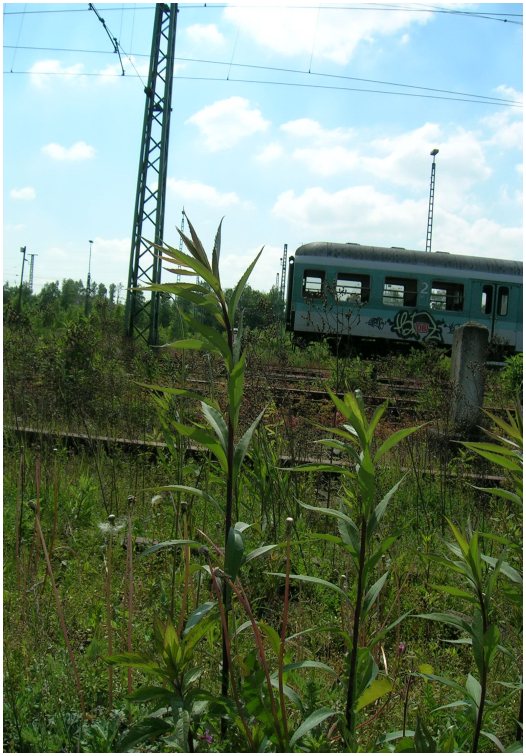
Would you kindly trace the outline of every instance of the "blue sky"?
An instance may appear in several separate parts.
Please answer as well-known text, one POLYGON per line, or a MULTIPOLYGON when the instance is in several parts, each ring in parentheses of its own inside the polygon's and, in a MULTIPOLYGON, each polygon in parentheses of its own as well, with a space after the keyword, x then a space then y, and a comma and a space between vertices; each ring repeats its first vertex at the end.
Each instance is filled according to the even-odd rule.
MULTIPOLYGON (((425 249, 432 149, 438 148, 432 249, 508 259, 522 259, 522 6, 517 4, 433 4, 311 3, 305 0, 294 3, 179 4, 164 241, 177 247, 183 206, 208 250, 223 215, 222 277, 225 287, 234 284, 262 246, 264 251, 249 283, 264 292, 276 283, 285 243, 290 254, 302 243, 326 240, 425 249)), ((4 60, 4 281, 19 284, 23 245, 34 255, 34 287, 37 292, 46 281, 86 278, 92 239, 91 280, 126 286, 143 113, 154 13, 153 3, 93 4, 120 46, 125 76, 103 26, 88 4, 6 3, 3 16, 4 60)))

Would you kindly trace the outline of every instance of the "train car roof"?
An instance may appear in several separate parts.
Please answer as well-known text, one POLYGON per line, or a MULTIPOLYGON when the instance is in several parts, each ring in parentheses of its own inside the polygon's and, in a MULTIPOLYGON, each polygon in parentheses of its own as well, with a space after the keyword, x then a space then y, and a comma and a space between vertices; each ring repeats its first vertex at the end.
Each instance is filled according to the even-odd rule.
POLYGON ((300 246, 296 251, 296 257, 316 257, 350 259, 387 264, 406 265, 425 267, 442 267, 447 269, 510 275, 522 278, 523 268, 522 262, 516 261, 481 257, 443 252, 428 252, 413 250, 397 247, 385 247, 371 246, 351 243, 313 242, 300 246))

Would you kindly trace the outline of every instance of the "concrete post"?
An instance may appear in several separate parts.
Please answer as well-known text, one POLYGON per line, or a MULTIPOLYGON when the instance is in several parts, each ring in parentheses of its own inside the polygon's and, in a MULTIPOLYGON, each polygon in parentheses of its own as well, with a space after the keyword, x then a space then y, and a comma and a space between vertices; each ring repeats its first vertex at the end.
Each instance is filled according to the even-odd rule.
POLYGON ((488 350, 489 332, 486 327, 475 323, 469 322, 455 330, 452 349, 451 374, 453 393, 450 410, 450 416, 455 432, 469 435, 479 423, 480 413, 484 398, 485 366, 488 350))

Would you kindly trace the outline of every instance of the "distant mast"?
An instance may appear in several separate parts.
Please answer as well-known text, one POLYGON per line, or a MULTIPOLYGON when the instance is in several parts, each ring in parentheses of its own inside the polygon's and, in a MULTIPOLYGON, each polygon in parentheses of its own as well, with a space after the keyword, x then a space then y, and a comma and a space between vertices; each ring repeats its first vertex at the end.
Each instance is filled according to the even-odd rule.
POLYGON ((432 229, 433 219, 434 198, 435 188, 435 175, 436 167, 435 158, 439 151, 436 147, 429 153, 433 158, 431 172, 429 202, 427 230, 426 243, 426 252, 431 252, 432 229))

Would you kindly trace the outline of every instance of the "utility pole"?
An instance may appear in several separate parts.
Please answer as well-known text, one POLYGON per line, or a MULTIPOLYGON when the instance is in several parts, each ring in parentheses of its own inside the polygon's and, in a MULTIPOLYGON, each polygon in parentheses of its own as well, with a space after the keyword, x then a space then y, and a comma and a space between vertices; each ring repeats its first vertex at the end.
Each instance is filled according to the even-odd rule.
POLYGON ((23 257, 22 262, 22 266, 20 284, 19 292, 18 305, 17 309, 19 314, 21 312, 22 302, 22 290, 23 286, 24 266, 26 258, 26 246, 20 248, 20 252, 22 253, 23 257))
POLYGON ((434 196, 435 190, 435 172, 436 168, 435 161, 436 156, 439 151, 436 147, 429 153, 433 158, 431 170, 429 204, 427 228, 426 245, 426 252, 431 252, 432 227, 433 221, 434 196))
MULTIPOLYGON (((184 207, 183 205, 181 223, 181 227, 180 229, 181 233, 184 233, 185 225, 185 214, 184 207)), ((182 236, 180 236, 179 241, 179 251, 181 252, 183 248, 183 241, 182 236)), ((181 274, 177 274, 177 282, 181 282, 181 274)))
POLYGON ((145 89, 146 96, 136 196, 125 315, 127 336, 141 336, 150 346, 158 342, 158 325, 160 298, 158 291, 152 291, 149 299, 140 297, 137 287, 161 284, 161 261, 155 245, 161 245, 163 240, 168 154, 177 12, 178 4, 156 3, 148 83, 145 89))
POLYGON ((287 259, 287 255, 288 245, 284 244, 283 256, 280 261, 282 264, 281 277, 280 294, 280 298, 283 304, 285 300, 285 289, 286 277, 287 259))
POLYGON ((29 289, 32 294, 33 292, 33 285, 34 263, 34 257, 39 255, 35 253, 30 253, 30 258, 31 258, 30 262, 29 277, 29 289))
POLYGON ((93 240, 89 240, 89 258, 87 280, 86 292, 85 307, 85 315, 87 316, 89 312, 90 306, 91 284, 91 275, 90 271, 91 267, 91 260, 92 248, 93 240))

